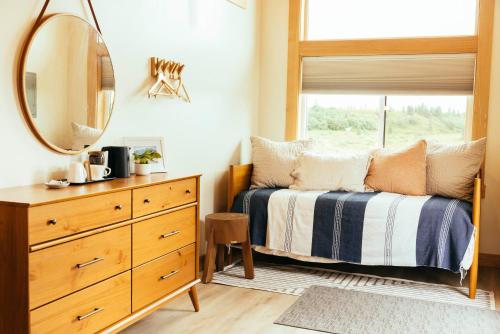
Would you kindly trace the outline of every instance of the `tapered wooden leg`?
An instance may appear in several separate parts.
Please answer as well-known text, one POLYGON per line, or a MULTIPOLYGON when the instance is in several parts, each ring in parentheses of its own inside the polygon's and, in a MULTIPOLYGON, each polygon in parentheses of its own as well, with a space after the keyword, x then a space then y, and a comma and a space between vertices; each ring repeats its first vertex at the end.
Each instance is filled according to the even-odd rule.
POLYGON ((242 248, 242 255, 244 267, 245 274, 245 278, 249 279, 253 279, 254 277, 254 271, 252 255, 252 250, 249 237, 248 236, 247 241, 246 241, 241 244, 242 248))
POLYGON ((204 269, 202 279, 203 283, 209 283, 212 279, 215 264, 215 260, 216 246, 214 242, 214 232, 212 227, 207 228, 207 236, 206 234, 207 241, 207 248, 205 256, 204 269))
MULTIPOLYGON (((476 242, 475 247, 472 265, 471 265, 469 273, 469 298, 471 299, 475 299, 476 293, 478 274, 478 252, 479 254, 478 247, 479 247, 478 242, 476 242)), ((476 238, 478 237, 476 232, 476 238)))
POLYGON ((224 256, 225 258, 225 245, 221 244, 219 245, 217 245, 217 249, 216 268, 217 271, 223 271, 224 269, 224 265, 225 261, 224 256))
POLYGON ((196 286, 194 286, 190 288, 189 293, 190 298, 192 303, 195 310, 195 312, 199 312, 199 305, 198 296, 196 288, 196 286))
POLYGON ((474 182, 473 204, 472 217, 472 221, 475 228, 475 240, 473 260, 470 270, 469 283, 469 298, 475 299, 477 284, 478 273, 479 251, 479 237, 480 223, 480 219, 481 191, 481 178, 476 178, 474 182))

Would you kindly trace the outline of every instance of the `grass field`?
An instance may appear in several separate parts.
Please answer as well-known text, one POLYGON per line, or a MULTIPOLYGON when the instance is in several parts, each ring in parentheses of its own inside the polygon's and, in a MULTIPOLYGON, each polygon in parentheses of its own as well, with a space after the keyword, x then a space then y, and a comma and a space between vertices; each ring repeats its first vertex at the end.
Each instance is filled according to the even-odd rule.
MULTIPOLYGON (((317 149, 323 151, 359 151, 379 147, 381 143, 381 135, 379 129, 380 122, 378 112, 373 110, 346 109, 325 108, 316 106, 309 109, 308 116, 308 137, 315 140, 317 149)), ((442 112, 439 108, 427 108, 423 106, 418 107, 408 107, 401 110, 387 112, 386 121, 386 147, 394 148, 403 147, 413 143, 419 139, 429 139, 444 143, 458 143, 464 141, 465 113, 442 112)))

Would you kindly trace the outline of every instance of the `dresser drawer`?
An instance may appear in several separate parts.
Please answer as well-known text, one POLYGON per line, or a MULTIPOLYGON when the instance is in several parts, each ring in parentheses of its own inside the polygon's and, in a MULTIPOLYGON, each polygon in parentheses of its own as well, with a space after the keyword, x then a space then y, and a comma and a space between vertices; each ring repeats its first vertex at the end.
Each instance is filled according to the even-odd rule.
POLYGON ((30 309, 32 309, 117 274, 125 271, 131 268, 131 226, 121 228, 98 234, 30 253, 29 258, 29 275, 30 309))
POLYGON ((137 266, 148 261, 166 254, 196 241, 196 206, 187 208, 137 223, 133 225, 133 266, 137 266))
POLYGON ((29 209, 28 214, 29 241, 30 245, 54 239, 99 227, 126 220, 131 218, 131 191, 123 191, 114 193, 63 202, 35 207, 29 209))
POLYGON ((195 245, 192 244, 155 260, 132 270, 133 287, 132 288, 132 309, 134 312, 154 301, 172 292, 178 288, 194 280, 195 278, 195 245))
POLYGON ((57 333, 94 333, 101 330, 127 316, 131 313, 131 276, 130 271, 119 275, 46 305, 30 312, 31 334, 46 333, 56 334, 57 333))
POLYGON ((153 213, 163 210, 194 202, 197 200, 197 182, 196 178, 191 178, 189 179, 181 180, 158 185, 141 188, 133 190, 133 216, 134 218, 153 213))

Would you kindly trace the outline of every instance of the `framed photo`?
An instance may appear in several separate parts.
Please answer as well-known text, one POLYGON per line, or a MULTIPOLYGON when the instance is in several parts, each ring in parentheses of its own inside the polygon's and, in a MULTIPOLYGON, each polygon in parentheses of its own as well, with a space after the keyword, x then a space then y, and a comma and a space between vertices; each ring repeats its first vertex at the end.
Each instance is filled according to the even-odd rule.
POLYGON ((166 173, 164 137, 127 137, 123 139, 124 145, 129 147, 130 159, 130 169, 131 173, 135 173, 134 153, 140 154, 147 150, 152 150, 160 153, 162 157, 151 163, 151 173, 166 173))

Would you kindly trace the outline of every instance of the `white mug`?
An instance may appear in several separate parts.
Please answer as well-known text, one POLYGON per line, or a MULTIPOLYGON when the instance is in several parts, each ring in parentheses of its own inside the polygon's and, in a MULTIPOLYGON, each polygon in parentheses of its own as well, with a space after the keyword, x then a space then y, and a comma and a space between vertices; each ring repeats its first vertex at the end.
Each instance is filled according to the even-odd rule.
POLYGON ((70 165, 68 173, 68 181, 71 183, 82 183, 86 182, 87 173, 86 172, 84 165, 80 162, 72 162, 70 165))
POLYGON ((90 165, 91 175, 92 180, 94 181, 101 180, 105 177, 110 175, 112 169, 103 165, 90 165))

